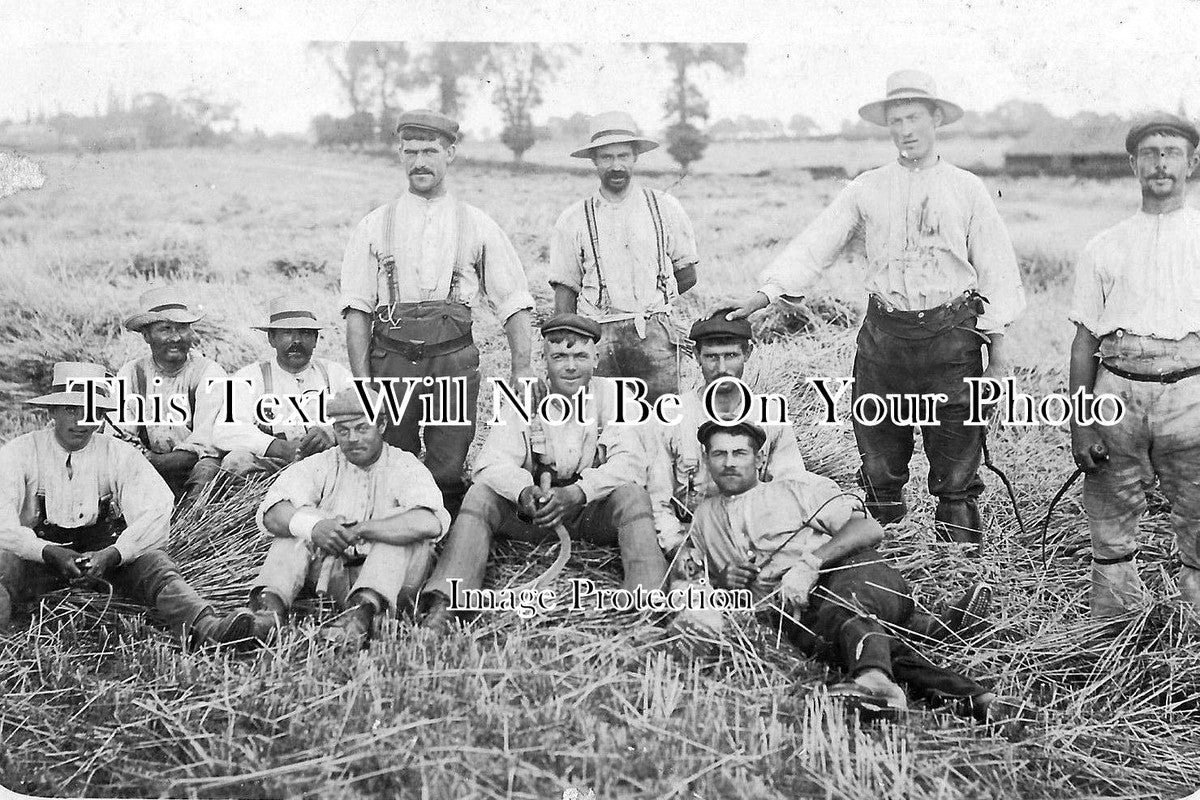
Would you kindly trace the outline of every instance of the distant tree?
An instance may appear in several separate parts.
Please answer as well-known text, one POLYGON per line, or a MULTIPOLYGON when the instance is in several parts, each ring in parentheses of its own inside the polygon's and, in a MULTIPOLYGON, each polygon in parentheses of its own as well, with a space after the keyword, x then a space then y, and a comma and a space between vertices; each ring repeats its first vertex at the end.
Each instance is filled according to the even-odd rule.
POLYGON ((675 121, 666 129, 667 151, 680 165, 682 172, 686 174, 690 164, 701 158, 708 144, 708 136, 696 126, 696 121, 707 121, 709 114, 708 104, 689 74, 695 69, 713 65, 725 73, 741 73, 748 47, 744 44, 707 43, 703 44, 673 43, 647 44, 647 48, 661 47, 673 72, 673 79, 664 104, 667 118, 675 121))
POLYGON ((514 162, 521 162, 524 154, 536 141, 536 132, 532 119, 532 111, 542 104, 542 86, 561 65, 563 56, 572 48, 532 43, 496 43, 489 46, 485 69, 495 82, 494 102, 501 113, 504 123, 499 139, 513 152, 514 162))
POLYGON ((485 66, 488 54, 488 47, 485 43, 467 42, 439 42, 433 44, 415 60, 413 81, 420 86, 435 85, 437 90, 437 108, 443 113, 456 118, 461 114, 464 92, 461 81, 478 75, 485 66))
POLYGON ((792 116, 788 124, 788 129, 795 137, 806 138, 812 135, 819 127, 813 119, 803 114, 797 113, 792 116))
POLYGON ((192 130, 190 137, 189 144, 205 146, 228 141, 230 133, 238 127, 236 111, 239 104, 235 102, 222 102, 212 100, 208 93, 191 86, 178 103, 179 113, 191 123, 192 130))
POLYGON ((707 132, 710 138, 715 141, 722 141, 736 139, 741 132, 741 129, 737 122, 727 117, 724 117, 709 126, 707 132))
POLYGON ((547 122, 548 138, 574 140, 582 140, 588 136, 590 117, 582 112, 575 112, 569 118, 551 117, 547 122))
POLYGON ((1014 98, 1002 102, 984 116, 985 123, 998 133, 1004 133, 1012 135, 1022 135, 1038 127, 1055 123, 1059 119, 1041 103, 1014 98))
POLYGON ((308 48, 311 53, 321 56, 334 75, 352 111, 351 117, 360 121, 365 118, 356 115, 370 113, 377 126, 375 134, 380 141, 390 141, 395 120, 401 108, 399 98, 401 93, 420 84, 419 71, 415 67, 405 44, 400 42, 368 41, 357 41, 348 43, 326 42, 309 42, 308 48))

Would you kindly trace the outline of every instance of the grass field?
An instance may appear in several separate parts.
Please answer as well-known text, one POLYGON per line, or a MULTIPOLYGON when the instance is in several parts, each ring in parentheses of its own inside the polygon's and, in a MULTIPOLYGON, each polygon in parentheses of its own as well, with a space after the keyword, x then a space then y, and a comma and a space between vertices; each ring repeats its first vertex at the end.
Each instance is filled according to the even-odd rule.
MULTIPOLYGON (((1001 485, 989 472, 983 512, 993 531, 984 559, 970 560, 933 540, 923 458, 917 455, 909 497, 914 513, 890 530, 885 549, 918 588, 918 602, 933 609, 979 577, 998 587, 995 630, 979 644, 939 647, 935 657, 992 682, 1000 693, 1029 699, 1038 720, 1016 734, 916 708, 904 724, 863 728, 836 711, 817 688, 828 675, 750 619, 717 660, 694 662, 674 651, 662 627, 643 617, 558 612, 525 621, 497 614, 439 640, 398 621, 363 655, 322 651, 308 635, 320 617, 303 619, 276 647, 249 657, 188 653, 119 604, 104 611, 101 597, 63 594, 43 603, 32 626, 0 637, 0 785, 39 796, 559 798, 567 788, 594 789, 600 798, 982 798, 1181 797, 1200 787, 1200 640, 1178 606, 1172 541, 1162 505, 1143 522, 1143 572, 1157 600, 1118 632, 1104 632, 1086 619, 1087 539, 1076 487, 1065 497, 1049 527, 1060 554, 1043 570, 1035 542, 1021 532, 1001 485)), ((341 358, 343 342, 334 298, 342 248, 355 221, 399 190, 401 175, 383 159, 299 151, 186 151, 48 158, 46 188, 0 202, 0 439, 40 423, 14 402, 46 387, 48 364, 63 359, 99 360, 115 367, 145 344, 119 327, 149 280, 167 276, 192 288, 209 314, 200 326, 204 351, 232 370, 264 352, 265 338, 250 329, 273 294, 298 290, 317 300, 333 327, 317 353, 341 358)), ((1071 328, 1064 318, 1073 255, 1089 237, 1136 207, 1132 183, 989 179, 1025 267, 1031 307, 1011 332, 1022 389, 1035 394, 1064 390, 1071 328)), ((754 275, 839 189, 784 170, 750 178, 732 170, 697 173, 672 188, 695 221, 703 259, 700 287, 680 304, 679 323, 754 287, 754 275)), ((806 332, 760 347, 749 371, 757 390, 783 392, 797 400, 798 432, 809 467, 849 485, 857 462, 851 432, 812 425, 806 375, 848 375, 855 330, 828 309, 862 309, 852 262, 831 269, 809 305, 824 310, 806 332)), ((541 312, 550 304, 545 278, 548 232, 563 207, 593 187, 587 176, 464 167, 451 176, 457 192, 490 213, 510 235, 523 260, 541 312)), ((256 489, 177 520, 171 545, 188 578, 224 606, 238 604, 265 550, 250 521, 256 489)), ((1009 427, 993 431, 991 453, 1013 480, 1024 521, 1032 532, 1049 497, 1072 470, 1065 430, 1009 427)), ((552 561, 554 549, 504 545, 489 570, 489 585, 522 582, 552 561)), ((567 570, 615 586, 614 554, 584 547, 567 570)), ((486 314, 479 331, 487 374, 508 369, 499 325, 486 314)))

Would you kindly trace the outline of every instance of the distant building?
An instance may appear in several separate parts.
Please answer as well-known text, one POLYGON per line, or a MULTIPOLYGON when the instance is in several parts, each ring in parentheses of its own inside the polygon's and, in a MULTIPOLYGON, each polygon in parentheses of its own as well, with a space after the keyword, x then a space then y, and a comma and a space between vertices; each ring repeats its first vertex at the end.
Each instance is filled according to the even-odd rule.
POLYGON ((1073 126, 1065 121, 1057 124, 1040 126, 1014 143, 1005 155, 1004 173, 1015 176, 1042 175, 1105 178, 1123 177, 1129 174, 1130 167, 1124 145, 1127 123, 1082 127, 1073 126))

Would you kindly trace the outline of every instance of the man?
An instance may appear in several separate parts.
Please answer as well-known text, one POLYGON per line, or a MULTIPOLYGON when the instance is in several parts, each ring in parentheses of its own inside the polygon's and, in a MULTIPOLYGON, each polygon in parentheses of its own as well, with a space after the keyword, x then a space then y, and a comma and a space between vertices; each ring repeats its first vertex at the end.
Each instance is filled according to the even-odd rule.
MULTIPOLYGON (((385 443, 386 417, 372 423, 356 391, 350 388, 333 397, 327 409, 338 447, 319 452, 289 466, 279 474, 265 496, 255 517, 260 530, 275 537, 249 599, 256 616, 255 636, 264 642, 278 629, 302 588, 327 591, 347 609, 324 633, 330 638, 360 644, 369 640, 376 617, 388 610, 396 611, 416 591, 427 576, 434 552, 433 546, 449 526, 449 519, 433 477, 414 455, 385 443)), ((372 405, 381 399, 367 394, 372 405)))
MULTIPOLYGON (((861 174, 806 228, 762 274, 763 287, 730 316, 741 319, 783 296, 797 296, 813 278, 832 264, 858 230, 865 235, 869 308, 857 342, 852 395, 947 395, 935 408, 938 424, 921 426, 923 444, 930 463, 929 491, 939 499, 935 515, 939 538, 968 543, 976 553, 983 537, 977 499, 985 486, 978 475, 985 427, 963 425, 969 413, 967 377, 1004 377, 1009 371, 1004 332, 1026 305, 1017 263, 1007 232, 986 188, 977 177, 942 160, 936 150, 937 129, 962 117, 960 107, 938 97, 932 78, 911 70, 894 73, 887 81, 887 98, 863 106, 858 113, 867 121, 888 127, 899 154, 896 162, 861 174), (988 347, 988 367, 983 369, 981 345, 988 347)), ((859 477, 871 514, 883 524, 898 521, 908 512, 902 493, 908 478, 914 430, 889 419, 871 427, 855 420, 854 431, 862 461, 859 477)))
POLYGON ((317 421, 321 394, 327 399, 350 386, 352 379, 348 369, 340 364, 312 356, 322 327, 311 304, 300 298, 283 296, 270 300, 269 317, 264 325, 251 327, 266 332, 268 342, 275 352, 274 358, 255 362, 236 372, 232 379, 232 411, 224 407, 215 426, 215 445, 227 453, 222 462, 222 469, 234 475, 245 475, 256 472, 273 473, 290 463, 331 447, 334 441, 331 429, 317 421), (265 394, 281 398, 281 403, 264 406, 264 414, 274 418, 270 425, 256 418, 256 408, 265 394), (294 398, 301 406, 302 412, 283 402, 284 398, 294 398))
POLYGON ((1183 600, 1200 611, 1200 396, 1200 278, 1200 212, 1186 204, 1187 182, 1200 162, 1196 149, 1200 134, 1190 121, 1160 112, 1135 123, 1125 139, 1131 166, 1141 185, 1141 211, 1097 235, 1086 245, 1078 262, 1069 318, 1077 325, 1070 358, 1070 390, 1114 394, 1124 402, 1124 414, 1115 426, 1101 427, 1072 419, 1072 450, 1076 463, 1085 471, 1084 498, 1093 551, 1090 611, 1096 618, 1123 613, 1145 600, 1136 559, 1138 522, 1146 507, 1145 491, 1157 478, 1171 505, 1171 519, 1181 559, 1179 586, 1183 600))
POLYGON ((127 362, 116 372, 126 395, 123 432, 137 437, 149 461, 164 479, 176 497, 190 504, 220 470, 220 457, 213 438, 215 421, 220 410, 221 387, 227 373, 213 361, 191 351, 197 340, 192 325, 203 317, 202 312, 193 309, 181 290, 171 287, 148 289, 140 298, 141 311, 125 320, 126 329, 142 334, 150 349, 150 355, 127 362), (182 408, 188 409, 183 420, 182 408))
POLYGON ((571 153, 572 157, 591 159, 601 183, 596 194, 572 204, 557 220, 551 241, 549 281, 554 288, 556 313, 580 313, 601 323, 602 335, 598 376, 639 378, 647 383, 649 399, 679 391, 679 343, 669 315, 675 298, 695 286, 698 255, 692 224, 675 197, 641 185, 633 179, 638 156, 659 146, 654 140, 641 136, 630 114, 614 111, 598 115, 591 120, 589 144, 571 153))
POLYGON ((666 574, 666 561, 656 541, 649 496, 644 487, 644 451, 630 438, 632 430, 611 424, 616 414, 616 389, 612 380, 593 376, 601 333, 597 322, 576 314, 555 315, 542 325, 548 389, 546 408, 555 403, 565 406, 584 398, 584 423, 573 417, 560 424, 549 424, 537 413, 528 424, 514 412, 491 429, 474 465, 474 479, 421 601, 428 611, 424 624, 433 629, 443 628, 451 618, 452 579, 459 579, 459 591, 481 588, 492 538, 497 535, 533 542, 553 535, 554 526, 563 524, 572 535, 604 544, 619 543, 626 589, 659 589, 666 574), (543 487, 542 473, 548 473, 549 490, 543 487))
POLYGON ((59 362, 53 369, 54 391, 26 402, 48 410, 53 426, 21 435, 0 449, 0 630, 7 626, 14 603, 69 585, 110 584, 115 593, 154 609, 166 624, 195 643, 227 644, 248 638, 254 619, 246 609, 222 617, 187 584, 163 549, 167 542, 173 496, 161 477, 133 446, 97 431, 100 423, 86 422, 89 400, 96 415, 118 408, 108 392, 104 368, 91 363, 59 362))
MULTIPOLYGON (((729 427, 708 420, 697 433, 719 494, 700 504, 689 537, 712 585, 727 589, 750 589, 759 601, 778 592, 785 609, 784 627, 802 650, 843 667, 850 681, 832 687, 830 693, 884 712, 903 711, 908 705, 902 682, 921 695, 938 700, 957 698, 974 714, 984 716, 996 697, 975 681, 935 665, 895 635, 896 629, 919 629, 908 584, 874 548, 883 538, 881 525, 863 513, 857 498, 841 492, 831 480, 809 473, 797 480, 758 481, 766 435, 759 427, 744 422, 729 427)), ((959 604, 958 624, 967 619, 976 627, 985 613, 991 591, 977 585, 959 604)))
MULTIPOLYGON (((753 331, 746 319, 726 320, 726 314, 733 309, 724 308, 693 324, 689 333, 704 382, 700 388, 681 396, 679 414, 681 421, 673 426, 646 426, 643 435, 652 449, 650 490, 660 544, 667 553, 674 552, 686 534, 681 522, 689 520, 701 500, 718 492, 708 471, 696 434, 700 426, 710 418, 704 406, 704 396, 710 386, 724 378, 742 379, 747 362, 753 350, 753 331)), ((758 476, 760 481, 799 479, 807 474, 792 424, 762 426, 767 437, 762 448, 762 467, 758 476)), ((742 413, 743 395, 732 382, 727 381, 714 391, 714 411, 727 419, 742 413)))
POLYGON ((346 249, 341 274, 342 307, 346 322, 350 369, 355 376, 379 378, 440 378, 465 382, 464 407, 459 409, 459 393, 442 382, 418 386, 403 416, 389 428, 388 442, 418 455, 421 448, 419 422, 422 396, 431 396, 435 409, 445 404, 451 415, 469 420, 469 425, 429 425, 424 428, 425 465, 431 470, 451 513, 455 514, 465 492, 463 466, 474 435, 479 382, 479 352, 472 337, 473 309, 485 295, 503 322, 511 353, 511 381, 533 376, 530 366, 530 331, 533 302, 520 260, 504 232, 484 212, 457 199, 446 187, 445 177, 455 157, 459 126, 454 120, 430 110, 401 113, 396 130, 400 139, 400 160, 408 179, 408 192, 369 213, 357 226, 346 249))

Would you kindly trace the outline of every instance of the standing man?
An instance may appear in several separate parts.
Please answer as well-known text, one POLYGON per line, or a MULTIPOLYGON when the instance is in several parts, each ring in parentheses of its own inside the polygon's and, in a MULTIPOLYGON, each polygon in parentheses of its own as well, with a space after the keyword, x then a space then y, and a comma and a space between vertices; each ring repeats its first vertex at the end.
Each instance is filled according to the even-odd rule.
POLYGON ((118 408, 106 385, 105 370, 98 364, 62 361, 54 366, 54 391, 27 402, 47 410, 53 425, 17 437, 0 449, 0 631, 8 625, 13 603, 75 583, 107 582, 115 593, 156 610, 164 623, 193 643, 231 644, 248 638, 253 628, 253 617, 246 608, 222 617, 183 578, 163 549, 167 544, 173 497, 165 482, 135 447, 98 431, 100 424, 85 422, 90 397, 92 409, 100 414, 118 408))
MULTIPOLYGON (((506 235, 490 217, 449 193, 444 180, 455 155, 459 123, 433 110, 401 113, 396 130, 400 140, 400 160, 408 178, 408 191, 392 202, 373 210, 358 224, 345 251, 341 276, 341 304, 347 327, 346 338, 351 373, 359 377, 428 379, 441 378, 465 382, 464 408, 458 409, 459 392, 441 382, 418 386, 401 420, 388 427, 388 443, 419 455, 421 448, 421 396, 430 395, 435 408, 446 406, 451 414, 470 420, 468 425, 431 425, 424 427, 425 461, 443 493, 447 509, 455 514, 466 491, 462 471, 473 438, 480 380, 479 353, 472 335, 473 310, 485 295, 504 324, 511 356, 511 381, 533 376, 530 366, 530 332, 533 301, 521 263, 506 235)), ((400 398, 406 389, 396 386, 400 398)))
MULTIPOLYGON (((673 552, 686 535, 682 523, 689 519, 701 501, 717 493, 717 487, 708 470, 697 435, 700 426, 710 419, 702 401, 709 386, 724 378, 742 379, 747 362, 753 350, 753 335, 750 323, 746 319, 726 320, 726 314, 733 309, 724 308, 693 324, 690 334, 703 380, 703 386, 680 397, 679 424, 668 426, 644 426, 643 436, 649 447, 659 446, 650 453, 650 490, 660 544, 666 552, 673 552)), ((761 426, 766 438, 760 450, 762 456, 758 474, 759 481, 800 479, 807 473, 792 424, 761 426)), ((731 381, 714 390, 714 410, 720 415, 734 417, 742 412, 743 395, 731 381)))
POLYGON ((592 160, 601 183, 596 194, 572 204, 557 220, 551 241, 549 281, 555 290, 555 313, 579 313, 602 323, 598 376, 639 378, 647 383, 649 400, 679 389, 679 341, 669 318, 674 299, 695 285, 698 256, 692 224, 676 199, 665 192, 642 186, 633 180, 638 155, 658 147, 658 142, 640 135, 630 114, 613 111, 592 118, 589 143, 570 155, 592 160))
POLYGON ((274 357, 253 363, 236 372, 232 379, 232 409, 224 408, 215 427, 215 444, 226 453, 221 468, 230 474, 272 473, 293 462, 331 447, 334 442, 332 428, 317 422, 319 407, 318 396, 323 394, 327 399, 351 385, 351 375, 344 365, 312 356, 322 327, 312 306, 301 298, 284 296, 270 300, 268 320, 262 325, 252 327, 266 332, 268 342, 274 351, 274 357), (295 399, 302 407, 303 414, 286 402, 265 406, 262 411, 276 420, 269 424, 256 418, 256 407, 265 395, 295 399))
MULTIPOLYGON (((937 425, 922 426, 923 445, 930 464, 929 491, 939 499, 935 516, 939 538, 971 544, 976 551, 983 538, 977 499, 985 486, 979 476, 985 426, 967 426, 969 385, 963 379, 982 376, 1003 378, 1009 371, 1004 332, 1026 305, 1017 262, 1006 229, 981 179, 940 159, 936 147, 937 129, 962 117, 962 108, 938 97, 933 79, 923 73, 906 69, 888 77, 886 98, 863 106, 858 113, 869 122, 888 127, 899 155, 897 161, 859 175, 783 252, 761 275, 762 288, 730 316, 741 319, 782 297, 799 296, 809 282, 833 263, 858 230, 865 236, 869 306, 857 343, 852 396, 944 393, 949 400, 936 406, 937 425), (988 348, 988 368, 984 371, 981 346, 988 348)), ((908 480, 914 430, 887 419, 875 426, 853 423, 862 463, 859 475, 870 513, 884 525, 901 519, 907 511, 902 491, 908 480)))
POLYGON ((1200 134, 1190 121, 1161 112, 1134 124, 1125 141, 1133 171, 1141 184, 1141 211, 1097 235, 1086 245, 1077 264, 1070 319, 1077 325, 1070 358, 1070 390, 1116 394, 1125 404, 1124 414, 1116 425, 1105 427, 1072 423, 1072 450, 1075 461, 1085 472, 1084 499, 1093 549, 1090 613, 1097 617, 1123 613, 1142 603, 1145 593, 1136 562, 1138 521, 1146 508, 1145 490, 1157 479, 1171 504, 1171 518, 1182 563, 1178 582, 1183 600, 1200 610, 1200 363, 1200 212, 1186 204, 1187 182, 1200 162, 1196 149, 1200 134))
POLYGON ((117 371, 117 378, 124 381, 126 392, 125 417, 129 422, 120 426, 124 432, 137 437, 150 462, 164 479, 176 497, 189 504, 220 471, 220 454, 214 442, 214 425, 219 412, 225 371, 214 361, 191 351, 198 340, 192 326, 203 317, 203 312, 193 309, 181 290, 170 287, 149 289, 140 298, 141 311, 127 319, 124 324, 128 330, 141 333, 150 348, 149 355, 126 363, 117 371), (178 420, 179 414, 168 409, 174 400, 182 403, 185 399, 189 413, 187 420, 178 420), (152 424, 138 424, 139 419, 151 418, 152 424), (161 409, 162 418, 155 421, 156 408, 161 409))

